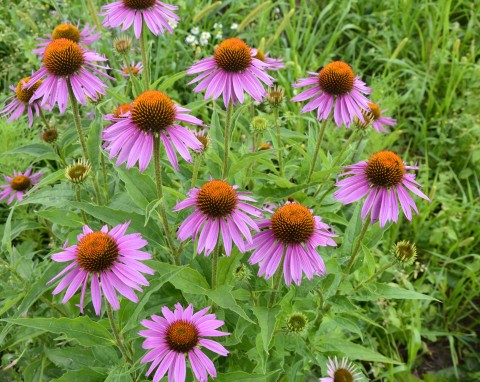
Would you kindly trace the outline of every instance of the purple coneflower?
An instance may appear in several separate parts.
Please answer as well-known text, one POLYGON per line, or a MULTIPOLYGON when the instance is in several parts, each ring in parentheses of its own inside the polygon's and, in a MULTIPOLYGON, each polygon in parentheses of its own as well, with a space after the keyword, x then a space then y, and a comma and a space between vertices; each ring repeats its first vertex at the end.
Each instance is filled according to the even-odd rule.
POLYGON ((361 127, 367 127, 371 124, 377 132, 389 132, 384 126, 392 126, 396 125, 396 120, 390 117, 383 116, 383 114, 387 110, 381 110, 377 104, 373 103, 368 103, 369 110, 361 110, 364 118, 364 122, 359 122, 361 127))
POLYGON ((195 210, 180 226, 178 232, 179 240, 184 241, 191 236, 194 241, 199 233, 197 253, 204 251, 204 255, 208 256, 215 248, 218 238, 221 234, 226 255, 230 255, 232 247, 232 240, 241 252, 245 252, 245 246, 242 235, 246 238, 247 242, 252 243, 251 229, 258 231, 258 226, 246 213, 255 216, 261 216, 261 210, 248 204, 247 201, 256 202, 245 193, 236 191, 237 186, 232 186, 224 180, 211 180, 199 188, 193 188, 188 193, 189 197, 175 206, 173 211, 178 211, 188 207, 194 206, 195 210))
POLYGON ((328 118, 331 112, 332 106, 334 109, 334 119, 338 127, 341 127, 343 122, 349 128, 352 121, 355 116, 362 122, 365 122, 362 113, 362 109, 369 110, 368 104, 370 101, 361 93, 368 94, 372 91, 355 74, 350 66, 344 62, 340 61, 336 61, 328 64, 321 69, 319 73, 309 72, 310 77, 301 79, 292 87, 299 87, 312 86, 311 88, 290 99, 295 102, 302 101, 313 98, 302 110, 302 114, 317 109, 317 120, 324 120, 328 118))
MULTIPOLYGON (((142 63, 140 60, 136 65, 132 59, 130 66, 130 69, 133 75, 136 76, 142 73, 144 68, 142 63)), ((119 73, 124 77, 130 77, 130 72, 126 64, 124 64, 123 66, 122 64, 122 69, 119 73)))
POLYGON ((39 100, 30 103, 33 93, 39 88, 43 81, 39 80, 30 88, 24 88, 24 85, 30 81, 30 77, 26 77, 19 81, 16 88, 10 85, 9 88, 16 94, 7 98, 6 102, 13 100, 0 111, 0 115, 2 114, 9 115, 8 122, 19 119, 25 111, 26 108, 29 121, 29 127, 32 127, 34 112, 38 116, 40 112, 40 108, 46 108, 40 104, 39 100))
POLYGON ((276 71, 285 67, 281 58, 274 59, 274 58, 269 57, 269 52, 265 53, 265 54, 261 51, 257 49, 257 53, 254 57, 267 64, 268 65, 264 68, 267 70, 274 71, 276 71))
POLYGON ((321 216, 314 216, 309 209, 298 203, 292 202, 279 207, 273 214, 271 218, 258 221, 259 229, 265 229, 253 237, 253 243, 249 245, 247 249, 255 249, 249 260, 250 264, 260 263, 258 276, 265 275, 266 280, 274 275, 283 258, 283 272, 286 285, 289 286, 293 280, 299 286, 304 272, 309 280, 315 275, 324 275, 326 271, 324 263, 315 248, 319 246, 337 246, 332 238, 337 236, 329 226, 321 221, 321 216))
POLYGON ((93 74, 94 73, 104 76, 112 80, 113 78, 102 72, 97 68, 107 68, 92 62, 108 60, 93 51, 88 51, 81 47, 77 43, 65 38, 60 38, 52 41, 45 49, 43 60, 43 66, 31 76, 30 81, 22 87, 29 89, 33 87, 40 80, 45 78, 41 84, 35 91, 30 99, 30 103, 42 97, 41 105, 49 105, 51 110, 57 102, 62 115, 65 112, 69 98, 68 82, 70 83, 74 95, 77 101, 83 105, 86 105, 87 100, 86 96, 95 101, 99 98, 99 94, 104 95, 106 86, 102 81, 93 74))
POLYGON ((39 43, 37 44, 37 48, 33 50, 33 53, 38 54, 40 58, 43 58, 44 53, 47 46, 53 41, 61 38, 65 38, 79 44, 84 45, 91 45, 100 38, 101 34, 100 32, 95 32, 96 27, 94 26, 90 27, 87 23, 80 32, 79 23, 75 26, 69 23, 65 23, 60 25, 59 25, 53 30, 52 34, 47 34, 46 37, 48 38, 39 38, 39 43))
POLYGON ((229 335, 229 333, 216 330, 225 323, 216 319, 215 314, 204 314, 211 308, 207 307, 195 313, 191 304, 185 309, 178 302, 173 313, 167 306, 162 307, 163 316, 151 315, 152 320, 142 320, 141 324, 149 330, 140 330, 139 334, 147 339, 142 344, 143 349, 152 349, 142 358, 141 363, 153 362, 145 375, 149 376, 157 368, 153 378, 154 382, 160 381, 167 372, 169 381, 184 382, 186 377, 186 357, 188 356, 193 373, 197 381, 206 382, 209 374, 212 378, 216 378, 216 370, 214 364, 199 347, 203 347, 222 356, 227 356, 228 352, 222 345, 215 341, 202 337, 217 337, 229 335))
POLYGON ((201 120, 188 114, 190 110, 174 104, 172 100, 164 93, 154 90, 149 90, 142 93, 134 100, 132 109, 120 118, 113 119, 113 123, 103 131, 104 148, 110 155, 110 159, 118 155, 116 166, 127 161, 127 168, 131 168, 138 161, 141 173, 145 170, 150 162, 153 152, 154 134, 158 134, 165 147, 167 156, 174 169, 178 171, 179 167, 175 149, 187 162, 192 163, 192 158, 188 150, 189 148, 200 152, 203 146, 189 129, 181 126, 176 121, 185 122, 196 125, 204 125, 201 120))
POLYGON ((134 24, 134 32, 137 39, 139 39, 142 31, 143 20, 154 35, 164 34, 166 29, 169 33, 173 33, 173 29, 169 22, 180 20, 179 16, 171 11, 178 10, 178 6, 168 4, 155 0, 123 0, 108 4, 102 7, 103 13, 100 13, 100 16, 106 16, 103 22, 104 26, 112 28, 117 27, 123 24, 122 31, 124 31, 134 24))
POLYGON ((30 167, 23 173, 19 171, 14 170, 14 175, 15 176, 11 177, 4 175, 4 179, 8 182, 8 184, 0 186, 1 189, 3 189, 0 193, 0 201, 8 198, 7 204, 11 204, 16 197, 20 201, 22 201, 27 191, 39 182, 42 173, 32 173, 32 168, 30 167))
POLYGON ((214 52, 214 56, 203 59, 196 63, 187 70, 187 74, 193 74, 202 73, 188 84, 199 83, 193 90, 198 93, 206 88, 205 99, 212 97, 215 101, 223 92, 223 98, 226 108, 230 101, 235 104, 244 102, 244 91, 257 101, 262 103, 262 99, 266 94, 262 82, 269 86, 273 86, 272 79, 265 71, 269 65, 255 57, 257 53, 257 49, 252 49, 243 41, 237 38, 230 38, 220 43, 214 52))
POLYGON ((124 235, 130 223, 126 222, 113 228, 109 231, 106 225, 99 231, 94 231, 86 225, 83 228, 83 233, 78 235, 78 244, 68 247, 66 242, 62 252, 52 255, 53 260, 59 262, 72 262, 48 283, 50 283, 63 276, 63 278, 51 294, 55 295, 67 288, 62 303, 66 303, 82 286, 79 308, 83 314, 85 294, 90 279, 90 288, 93 306, 96 314, 100 316, 102 303, 102 292, 114 310, 119 310, 120 304, 116 292, 135 303, 139 301, 133 289, 143 292, 140 285, 149 286, 148 282, 142 273, 151 274, 155 272, 138 260, 149 260, 152 256, 148 253, 139 250, 148 244, 139 233, 124 235))
POLYGON ((344 204, 349 204, 367 196, 361 214, 362 221, 371 211, 371 223, 379 220, 381 228, 389 221, 397 222, 399 213, 398 200, 408 221, 412 219, 411 208, 418 214, 416 204, 407 191, 408 190, 426 200, 431 200, 418 189, 421 185, 415 181, 415 174, 405 172, 408 170, 417 170, 419 166, 406 166, 398 155, 391 151, 386 150, 373 154, 368 161, 364 161, 345 167, 347 171, 338 177, 347 177, 334 184, 339 188, 334 194, 334 198, 344 204))
POLYGON ((329 361, 327 365, 328 373, 328 377, 320 378, 319 381, 322 382, 360 382, 363 378, 361 372, 357 371, 357 367, 346 358, 343 358, 341 364, 337 361, 339 360, 335 357, 333 361, 330 357, 328 359, 329 361))

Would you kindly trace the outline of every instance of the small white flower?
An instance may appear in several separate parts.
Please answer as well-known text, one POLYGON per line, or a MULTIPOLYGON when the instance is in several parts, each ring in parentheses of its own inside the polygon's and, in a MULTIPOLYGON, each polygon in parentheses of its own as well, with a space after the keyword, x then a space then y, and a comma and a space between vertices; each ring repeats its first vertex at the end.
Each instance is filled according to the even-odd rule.
POLYGON ((221 31, 217 31, 215 35, 215 39, 221 40, 222 38, 223 40, 223 33, 221 31))
POLYGON ((174 29, 177 27, 178 23, 177 21, 172 19, 173 20, 169 20, 168 23, 171 28, 174 29))
POLYGON ((190 32, 194 35, 197 35, 200 31, 199 27, 193 27, 190 32))
POLYGON ((195 36, 192 35, 188 35, 185 40, 185 42, 191 44, 195 42, 196 40, 195 36))
POLYGON ((235 30, 238 28, 238 24, 237 23, 233 23, 230 28, 230 29, 235 30))
POLYGON ((209 40, 211 38, 211 34, 208 32, 202 32, 200 36, 200 40, 201 39, 209 40))
POLYGON ((213 27, 215 28, 213 29, 222 29, 223 27, 224 26, 220 23, 215 23, 213 27))
POLYGON ((208 45, 208 39, 206 39, 202 37, 200 39, 200 45, 203 46, 208 45))

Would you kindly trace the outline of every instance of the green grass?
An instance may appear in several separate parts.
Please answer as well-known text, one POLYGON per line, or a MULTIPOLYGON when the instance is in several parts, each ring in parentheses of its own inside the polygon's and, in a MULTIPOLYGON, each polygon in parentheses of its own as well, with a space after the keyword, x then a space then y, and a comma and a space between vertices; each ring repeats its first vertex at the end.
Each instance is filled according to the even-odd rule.
MULTIPOLYGON (((358 152, 348 149, 342 163, 348 164, 352 156, 360 160, 381 149, 395 150, 408 163, 420 162, 419 180, 432 203, 418 202, 420 213, 411 223, 404 218, 389 227, 377 243, 372 230, 369 257, 358 268, 358 282, 391 260, 390 248, 401 239, 416 242, 419 263, 402 271, 397 265, 388 269, 379 280, 434 297, 435 301, 391 299, 356 302, 359 310, 341 313, 343 326, 337 321, 334 331, 343 331, 348 339, 396 361, 399 365, 369 361, 358 362, 371 380, 437 382, 480 379, 480 300, 478 296, 480 269, 480 144, 478 43, 480 26, 478 4, 466 0, 404 1, 274 1, 251 13, 262 1, 223 1, 218 7, 208 8, 214 1, 179 1, 181 20, 174 35, 150 39, 152 79, 166 78, 183 71, 197 60, 211 54, 213 44, 196 51, 183 41, 193 26, 213 33, 213 24, 222 22, 224 38, 238 35, 229 28, 233 22, 240 24, 250 13, 251 21, 237 34, 252 46, 263 46, 273 57, 282 56, 287 68, 274 74, 286 93, 287 100, 280 113, 283 139, 288 146, 284 159, 285 178, 275 177, 276 169, 273 159, 262 154, 231 178, 242 188, 252 188, 262 201, 292 196, 285 184, 301 184, 307 173, 319 125, 312 113, 299 115, 300 104, 288 102, 294 94, 291 83, 333 60, 345 60, 374 90, 371 99, 379 102, 398 123, 387 136, 368 132, 358 152), (348 325, 354 319, 362 332, 357 333, 348 325)), ((32 53, 36 38, 50 32, 64 17, 74 22, 81 13, 83 22, 89 21, 83 1, 44 2, 34 0, 19 4, 5 3, 0 12, 0 85, 3 100, 10 93, 8 87, 38 68, 39 62, 32 53)), ((47 272, 44 259, 70 237, 73 242, 78 229, 36 215, 34 211, 56 207, 26 205, 17 207, 12 224, 7 222, 9 211, 5 204, 0 211, 0 235, 11 228, 13 234, 4 236, 2 257, 24 278, 33 282, 47 272), (13 243, 13 250, 8 252, 5 240, 13 243)), ((281 305, 284 316, 290 310, 304 310, 311 323, 326 313, 325 321, 309 329, 310 339, 283 334, 274 337, 275 351, 286 355, 281 361, 270 363, 266 371, 285 370, 263 380, 294 381, 312 381, 323 375, 318 368, 334 348, 328 344, 329 321, 333 316, 312 305, 310 291, 298 288, 283 298, 281 305)), ((9 332, 4 344, 0 341, 1 367, 17 362, 0 376, 0 381, 20 380, 31 381, 52 380, 61 376, 59 364, 45 351, 56 337, 42 331, 18 327, 18 333, 9 332)), ((41 123, 37 120, 30 131, 24 118, 9 124, 0 120, 0 172, 10 174, 14 168, 23 170, 31 163, 44 172, 53 172, 60 169, 50 148, 38 139, 41 123), (45 145, 40 157, 11 151, 30 144, 45 145)), ((193 94, 187 77, 180 76, 168 89, 169 95, 212 126, 212 147, 201 167, 200 179, 218 175, 221 164, 223 133, 219 127, 225 118, 223 105, 201 102, 202 96, 193 94)), ((302 189, 293 193, 294 198, 312 207, 341 233, 346 231, 355 206, 345 208, 334 202, 330 193, 320 206, 310 192, 302 189)), ((350 133, 329 123, 313 180, 329 182, 337 175, 320 173, 330 166, 350 133)), ((232 137, 232 163, 248 156, 251 140, 249 106, 247 102, 234 116, 236 127, 232 137)), ((257 344, 237 334, 248 328, 245 322, 227 342, 234 351, 231 359, 242 359, 243 371, 260 371, 251 353, 257 344)), ((13 303, 11 309, 0 309, 3 318, 12 316, 18 301, 14 301, 15 294, 28 292, 8 269, 0 267, 2 289, 0 301, 13 303)), ((166 167, 167 204, 170 208, 184 193, 191 175, 191 166, 183 166, 178 175, 166 167)), ((61 143, 71 161, 74 157, 74 128, 70 113, 63 117, 52 111, 47 118, 62 132, 61 143)), ((112 165, 108 163, 112 209, 129 202, 112 165)), ((118 30, 106 30, 96 48, 111 59, 110 66, 118 69, 121 60, 112 53, 112 41, 118 30)), ((28 313, 28 317, 49 317, 54 315, 44 301, 35 299, 28 313)), ((118 101, 110 94, 98 106, 92 105, 83 110, 112 111, 118 101)), ((210 259, 196 258, 194 267, 208 276, 210 259)), ((60 307, 70 318, 78 315, 78 309, 71 303, 60 307)), ((126 82, 116 75, 115 93, 124 96, 126 82)), ((270 284, 258 282, 255 286, 258 298, 265 296, 270 284)), ((166 283, 164 294, 182 298, 179 290, 166 283)), ((238 298, 244 305, 249 303, 247 288, 239 288, 238 298)), ((273 122, 270 110, 262 105, 256 112, 273 122)), ((273 128, 258 139, 276 142, 273 128)), ((148 305, 149 310, 172 301, 160 296, 155 305, 148 305)), ((223 372, 237 369, 228 359, 222 365, 223 372)), ((339 266, 330 251, 327 255, 327 266, 339 266)), ((61 301, 47 292, 43 296, 57 304, 61 301)), ((190 301, 202 299, 186 293, 190 301)), ((134 59, 141 59, 137 46, 134 59)), ((56 188, 58 195, 68 187, 56 188)), ((312 283, 305 288, 314 289, 318 284, 312 283)), ((140 211, 130 202, 132 212, 140 211)))

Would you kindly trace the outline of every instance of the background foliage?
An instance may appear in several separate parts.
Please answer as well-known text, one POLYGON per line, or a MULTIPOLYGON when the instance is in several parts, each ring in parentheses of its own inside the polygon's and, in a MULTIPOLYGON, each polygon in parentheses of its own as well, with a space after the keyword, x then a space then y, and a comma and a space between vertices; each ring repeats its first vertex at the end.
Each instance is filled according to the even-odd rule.
MULTIPOLYGON (((74 192, 64 179, 53 148, 39 140, 40 121, 28 130, 25 118, 8 124, 0 119, 0 169, 5 175, 32 165, 46 174, 38 191, 10 210, 5 204, 0 210, 1 257, 7 262, 0 266, 0 331, 1 381, 104 381, 142 380, 145 369, 138 363, 129 371, 115 347, 105 318, 97 319, 90 304, 84 316, 78 317, 78 295, 64 306, 45 283, 62 268, 49 259, 68 238, 73 244, 82 224, 80 209, 86 212, 95 228, 132 220, 131 230, 142 233, 156 259, 150 264, 157 272, 137 305, 123 299, 118 318, 123 337, 129 339, 139 361, 143 353, 137 333, 140 319, 180 300, 202 306, 213 300, 219 307, 217 313, 233 334, 223 342, 232 354, 216 361, 220 381, 313 381, 324 375, 327 355, 346 355, 358 362, 369 379, 379 381, 451 381, 480 379, 479 308, 479 222, 480 166, 478 3, 465 0, 412 1, 334 1, 210 2, 195 0, 178 2, 181 20, 174 34, 150 39, 152 76, 169 95, 211 126, 212 146, 203 159, 198 183, 220 175, 223 136, 221 126, 225 118, 223 107, 193 94, 183 71, 195 61, 211 54, 215 41, 196 50, 184 42, 193 26, 214 34, 214 23, 223 23, 223 37, 239 36, 253 46, 264 45, 273 57, 281 56, 288 67, 274 74, 288 99, 281 112, 282 133, 286 147, 286 177, 278 177, 272 150, 249 153, 252 138, 248 103, 236 109, 229 181, 254 192, 261 203, 294 197, 336 226, 339 248, 321 251, 330 274, 282 291, 280 303, 270 311, 264 308, 272 283, 255 277, 240 282, 235 273, 248 257, 237 252, 220 260, 219 290, 210 290, 210 258, 195 257, 192 243, 185 247, 180 268, 168 264, 163 234, 154 211, 156 198, 152 167, 144 174, 109 164, 108 191, 112 198, 106 206, 94 206, 90 186, 82 191, 84 203, 75 202, 74 192), (377 224, 369 231, 363 247, 363 262, 357 264, 354 284, 363 281, 391 260, 390 247, 400 239, 415 242, 419 251, 418 262, 409 268, 391 267, 376 281, 358 293, 335 298, 335 281, 360 229, 357 206, 343 207, 328 195, 320 205, 304 183, 313 151, 318 124, 311 114, 299 115, 301 105, 287 102, 294 95, 291 83, 337 58, 349 63, 374 90, 372 99, 380 102, 399 123, 388 135, 371 132, 355 152, 355 144, 344 154, 344 164, 386 148, 397 151, 407 163, 421 162, 418 178, 433 203, 419 203, 420 215, 381 231, 377 224), (310 323, 302 335, 287 332, 286 317, 294 311, 304 312, 310 323), (238 30, 230 29, 231 24, 246 21, 238 30), (331 304, 331 310, 323 310, 325 300, 331 304)), ((48 2, 34 0, 18 3, 4 2, 0 10, 0 64, 2 100, 9 91, 8 87, 38 68, 38 59, 31 53, 37 38, 49 32, 63 20, 90 22, 83 0, 48 2)), ((126 81, 119 78, 102 101, 82 110, 94 167, 98 168, 98 138, 104 124, 101 117, 125 100, 126 81)), ((349 132, 329 125, 312 185, 332 181, 336 176, 328 170, 349 132)), ((193 166, 183 163, 178 174, 165 165, 166 201, 168 210, 189 190, 193 166)), ((71 116, 51 112, 47 117, 61 132, 59 143, 69 163, 80 153, 71 116)), ((120 59, 112 54, 112 41, 118 31, 106 29, 95 48, 109 57, 112 69, 120 67, 120 59)), ((187 213, 170 214, 171 225, 177 227, 187 213)), ((273 122, 269 109, 261 104, 256 112, 273 122)), ((275 142, 272 128, 259 139, 275 142)), ((141 58, 137 45, 134 57, 141 58)))

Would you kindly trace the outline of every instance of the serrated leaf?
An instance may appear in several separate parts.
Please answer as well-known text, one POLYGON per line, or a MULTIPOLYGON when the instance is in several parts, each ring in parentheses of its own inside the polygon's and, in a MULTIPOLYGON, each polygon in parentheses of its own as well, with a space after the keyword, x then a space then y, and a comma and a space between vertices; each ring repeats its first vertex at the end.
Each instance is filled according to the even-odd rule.
POLYGON ((281 307, 277 306, 273 308, 261 307, 253 307, 252 310, 254 314, 257 318, 261 333, 262 337, 264 351, 268 354, 269 352, 269 347, 276 324, 276 317, 281 307))
POLYGON ((114 344, 114 340, 111 334, 105 327, 86 316, 82 316, 74 319, 64 318, 29 318, 3 319, 3 321, 17 325, 29 327, 44 330, 53 333, 64 333, 67 338, 77 340, 81 346, 110 346, 114 344))

